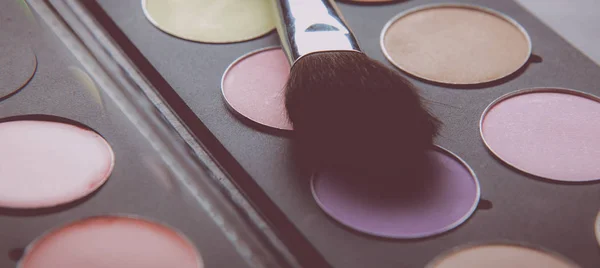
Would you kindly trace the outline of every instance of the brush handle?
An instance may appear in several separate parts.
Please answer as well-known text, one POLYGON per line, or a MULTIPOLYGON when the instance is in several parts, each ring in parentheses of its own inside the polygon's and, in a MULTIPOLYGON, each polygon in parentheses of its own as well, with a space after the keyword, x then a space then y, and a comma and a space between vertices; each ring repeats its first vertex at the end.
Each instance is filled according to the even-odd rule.
POLYGON ((312 53, 330 51, 352 51, 361 52, 357 41, 341 15, 335 4, 332 0, 274 0, 278 17, 277 30, 281 40, 281 43, 292 66, 299 59, 304 56, 312 53))

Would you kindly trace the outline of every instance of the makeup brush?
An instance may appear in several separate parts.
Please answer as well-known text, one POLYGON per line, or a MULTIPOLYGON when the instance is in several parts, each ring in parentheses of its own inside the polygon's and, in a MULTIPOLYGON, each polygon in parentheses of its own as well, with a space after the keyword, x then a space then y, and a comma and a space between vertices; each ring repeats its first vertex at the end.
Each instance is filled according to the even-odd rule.
POLYGON ((433 139, 437 134, 439 121, 428 112, 414 86, 396 71, 375 60, 370 59, 360 48, 356 39, 344 20, 333 1, 323 0, 274 0, 278 15, 278 31, 282 45, 291 64, 290 76, 285 87, 285 106, 294 130, 293 141, 303 159, 314 168, 340 168, 346 171, 356 171, 374 175, 392 176, 404 169, 419 166, 425 151, 431 148, 433 139))

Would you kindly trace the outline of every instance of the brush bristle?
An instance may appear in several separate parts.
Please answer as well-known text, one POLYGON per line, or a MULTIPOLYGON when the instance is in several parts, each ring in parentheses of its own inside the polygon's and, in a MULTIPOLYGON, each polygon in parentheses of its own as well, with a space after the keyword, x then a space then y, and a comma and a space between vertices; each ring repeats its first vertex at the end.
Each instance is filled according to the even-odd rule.
POLYGON ((394 176, 403 169, 413 167, 421 161, 425 151, 431 148, 433 139, 438 133, 439 121, 426 110, 419 95, 413 85, 396 71, 358 52, 323 52, 304 56, 295 63, 286 86, 286 108, 294 129, 294 142, 303 158, 312 168, 325 167, 341 168, 348 171, 357 171, 375 175, 394 176))

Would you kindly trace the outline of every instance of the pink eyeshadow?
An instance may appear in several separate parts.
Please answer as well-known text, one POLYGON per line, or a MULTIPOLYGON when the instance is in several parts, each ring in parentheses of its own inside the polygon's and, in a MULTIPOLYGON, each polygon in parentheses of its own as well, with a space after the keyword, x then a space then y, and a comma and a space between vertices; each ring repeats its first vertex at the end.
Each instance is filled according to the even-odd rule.
POLYGON ((253 52, 243 56, 232 64, 224 74, 222 82, 222 92, 227 103, 233 111, 254 122, 277 129, 288 130, 292 129, 291 123, 288 120, 284 102, 284 86, 287 81, 289 74, 290 66, 284 52, 279 48, 270 48, 253 52))
POLYGON ((0 123, 0 177, 0 206, 14 208, 30 208, 49 207, 73 201, 94 191, 106 181, 112 171, 114 163, 114 156, 109 144, 99 135, 93 131, 68 124, 43 121, 11 121, 0 123))
POLYGON ((28 247, 24 256, 20 263, 19 268, 35 268, 50 267, 73 268, 85 267, 104 268, 120 267, 135 268, 162 268, 167 267, 190 268, 203 268, 202 260, 194 246, 186 239, 166 226, 140 219, 126 217, 106 216, 90 218, 70 224, 53 231, 32 244, 28 247))
POLYGON ((487 113, 483 115, 481 127, 483 139, 494 154, 510 165, 524 172, 544 178, 562 181, 590 181, 600 179, 600 167, 599 163, 600 155, 600 101, 593 96, 584 96, 573 91, 564 89, 536 89, 507 97, 503 97, 489 108, 487 113))

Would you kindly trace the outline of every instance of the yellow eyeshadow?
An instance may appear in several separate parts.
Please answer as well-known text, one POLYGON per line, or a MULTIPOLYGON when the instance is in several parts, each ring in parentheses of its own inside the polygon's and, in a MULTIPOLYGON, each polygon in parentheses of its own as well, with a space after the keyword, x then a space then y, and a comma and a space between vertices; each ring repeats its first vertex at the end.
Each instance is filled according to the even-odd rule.
POLYGON ((144 0, 142 3, 146 17, 158 28, 165 32, 180 38, 198 42, 215 43, 228 43, 245 41, 256 38, 272 31, 275 27, 272 9, 269 0, 144 0))

